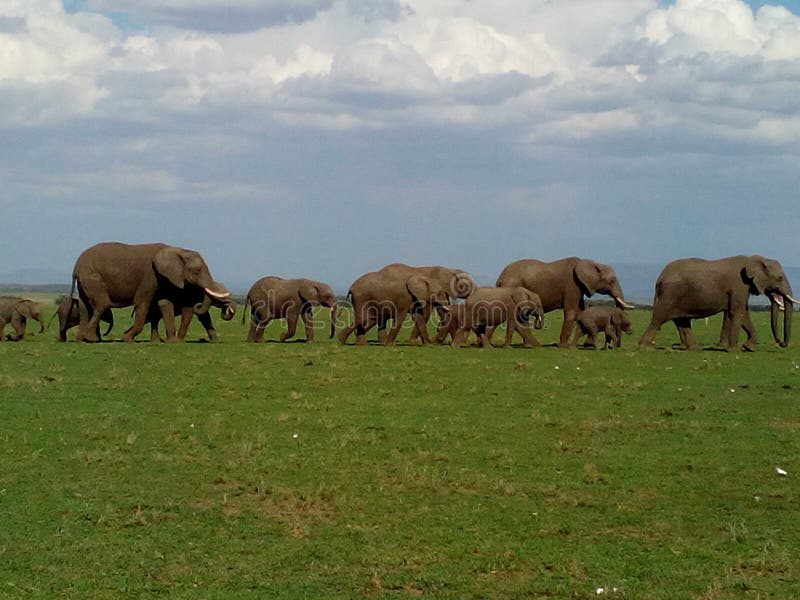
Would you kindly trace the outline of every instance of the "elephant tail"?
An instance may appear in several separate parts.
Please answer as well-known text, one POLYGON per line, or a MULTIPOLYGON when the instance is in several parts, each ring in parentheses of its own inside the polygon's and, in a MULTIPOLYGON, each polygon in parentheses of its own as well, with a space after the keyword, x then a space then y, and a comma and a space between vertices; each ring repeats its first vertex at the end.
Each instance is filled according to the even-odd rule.
POLYGON ((245 305, 243 306, 242 313, 242 318, 241 323, 244 324, 247 312, 247 308, 250 303, 251 305, 251 300, 249 296, 249 294, 246 299, 245 305))
POLYGON ((113 318, 113 314, 110 309, 107 310, 108 322, 108 327, 105 333, 103 333, 103 336, 107 337, 110 333, 113 327, 114 323, 113 318))

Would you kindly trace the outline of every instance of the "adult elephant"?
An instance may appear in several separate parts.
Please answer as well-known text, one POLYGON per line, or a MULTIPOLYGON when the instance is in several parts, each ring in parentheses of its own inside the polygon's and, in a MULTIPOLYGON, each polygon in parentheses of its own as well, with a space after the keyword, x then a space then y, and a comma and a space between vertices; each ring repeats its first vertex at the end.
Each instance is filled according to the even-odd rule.
POLYGON ((467 275, 460 271, 438 267, 415 268, 397 263, 363 275, 352 284, 348 293, 353 305, 353 324, 343 330, 338 338, 343 344, 355 330, 357 344, 366 345, 366 332, 377 324, 380 343, 393 344, 406 316, 411 313, 417 334, 425 345, 431 342, 427 330, 427 321, 433 308, 448 311, 454 274, 467 275), (386 328, 388 320, 392 320, 392 327, 387 335, 386 328), (432 269, 427 272, 415 269, 432 269), (442 280, 448 281, 443 285, 442 280))
POLYGON ((545 262, 534 259, 522 259, 511 263, 503 269, 497 280, 497 287, 523 287, 539 295, 545 313, 561 308, 564 315, 558 346, 569 347, 569 338, 578 314, 585 309, 584 296, 589 297, 596 293, 609 295, 620 308, 633 308, 625 302, 623 292, 612 267, 588 259, 570 257, 550 262, 545 262))
POLYGON ((756 332, 749 315, 748 300, 750 295, 767 295, 771 304, 771 328, 774 339, 783 347, 788 345, 791 333, 792 304, 797 302, 792 296, 791 287, 779 262, 759 255, 740 255, 716 260, 693 258, 680 259, 667 264, 656 281, 653 311, 651 322, 639 342, 641 348, 651 347, 657 332, 663 323, 671 320, 676 324, 682 345, 687 348, 696 348, 691 329, 691 320, 725 312, 719 345, 730 349, 737 348, 739 330, 744 329, 748 337, 743 347, 747 350, 753 350, 757 343, 756 332), (783 340, 779 334, 779 313, 782 309, 784 313, 783 340))
POLYGON ((123 334, 123 341, 130 342, 141 332, 147 319, 150 305, 154 302, 158 302, 168 333, 168 339, 174 339, 174 306, 168 299, 189 284, 196 286, 213 298, 226 299, 230 297, 230 293, 215 282, 203 258, 195 251, 159 243, 134 245, 112 242, 98 244, 87 249, 78 257, 73 272, 72 298, 76 301, 80 298, 87 306, 88 319, 85 323, 82 315, 77 339, 85 341, 99 341, 97 333, 99 320, 107 309, 133 306, 135 315, 134 324, 123 334))
POLYGON ((334 337, 337 305, 336 297, 331 287, 324 283, 304 278, 286 279, 275 276, 267 276, 256 281, 249 290, 241 322, 244 322, 247 305, 250 305, 251 323, 247 339, 250 342, 262 342, 266 326, 274 319, 287 319, 287 330, 281 334, 280 341, 284 342, 295 335, 298 319, 303 319, 307 341, 312 343, 314 335, 312 319, 312 306, 322 306, 330 309, 330 337, 334 337))
POLYGON ((16 341, 22 340, 25 334, 27 319, 33 319, 39 322, 40 326, 40 333, 44 331, 45 327, 45 323, 37 306, 32 300, 14 296, 0 296, 0 341, 5 340, 5 328, 7 324, 11 324, 14 330, 15 334, 9 336, 9 340, 16 341))
MULTIPOLYGON (((441 266, 412 266, 402 263, 393 263, 383 267, 380 271, 390 277, 401 279, 407 279, 414 276, 422 276, 444 291, 449 303, 456 299, 465 299, 475 291, 476 285, 472 277, 464 270, 441 266)), ((428 303, 423 306, 420 322, 425 322, 425 332, 433 309, 436 308, 439 315, 440 321, 447 319, 447 313, 442 304, 435 308, 432 304, 428 303)), ((420 328, 416 326, 411 331, 409 342, 415 342, 420 339, 420 328)))

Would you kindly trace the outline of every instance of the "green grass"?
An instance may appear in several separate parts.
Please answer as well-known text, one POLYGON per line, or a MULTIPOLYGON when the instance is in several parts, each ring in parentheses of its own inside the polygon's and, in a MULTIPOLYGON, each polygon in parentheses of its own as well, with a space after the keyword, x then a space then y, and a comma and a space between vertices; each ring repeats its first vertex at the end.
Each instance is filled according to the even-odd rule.
MULTIPOLYGON (((0 429, 0 597, 118 598, 123 596, 340 598, 429 596, 437 598, 594 597, 601 586, 608 597, 647 598, 800 597, 800 467, 800 349, 779 350, 768 343, 767 314, 753 314, 763 342, 756 353, 686 352, 670 348, 678 339, 672 324, 661 329, 655 352, 634 350, 649 314, 635 312, 635 336, 625 336, 622 350, 499 349, 341 346, 326 339, 324 313, 315 344, 245 344, 245 325, 216 321, 220 344, 60 344, 50 332, 0 346, 0 396, 4 408, 0 429)), ((709 347, 717 340, 719 319, 695 322, 696 337, 709 347)), ((551 313, 552 326, 538 336, 545 345, 555 341, 561 317, 551 313)))

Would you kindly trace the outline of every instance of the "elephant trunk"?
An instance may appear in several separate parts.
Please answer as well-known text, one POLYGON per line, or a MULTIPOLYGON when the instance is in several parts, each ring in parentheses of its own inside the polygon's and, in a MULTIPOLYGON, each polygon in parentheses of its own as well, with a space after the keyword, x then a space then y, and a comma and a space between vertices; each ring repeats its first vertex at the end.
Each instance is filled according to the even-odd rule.
POLYGON ((43 317, 39 314, 37 314, 34 318, 39 322, 40 326, 40 332, 38 333, 43 333, 46 329, 45 321, 43 317))
POLYGON ((236 309, 234 303, 230 303, 221 308, 221 317, 223 321, 228 321, 232 320, 235 314, 236 309))
POLYGON ((337 317, 337 304, 334 302, 330 307, 330 334, 329 338, 333 338, 335 334, 336 321, 337 317))
POLYGON ((791 324, 794 300, 791 296, 774 294, 770 296, 771 309, 770 307, 770 322, 771 330, 774 340, 782 347, 788 346, 791 335, 791 324), (784 312, 784 325, 783 338, 781 339, 779 328, 779 313, 784 312))
POLYGON ((206 294, 204 297, 202 302, 195 304, 193 308, 194 314, 199 315, 207 313, 210 308, 212 300, 210 295, 206 294))

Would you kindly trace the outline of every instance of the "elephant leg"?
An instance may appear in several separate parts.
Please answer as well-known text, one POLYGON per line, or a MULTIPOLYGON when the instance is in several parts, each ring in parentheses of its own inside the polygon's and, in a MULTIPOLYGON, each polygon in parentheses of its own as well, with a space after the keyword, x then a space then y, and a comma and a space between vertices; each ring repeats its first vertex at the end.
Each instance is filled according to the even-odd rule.
MULTIPOLYGON (((418 339, 423 339, 423 344, 425 344, 424 340, 423 333, 416 324, 416 318, 415 320, 415 326, 412 330, 409 338, 409 342, 415 343, 418 339)), ((422 312, 426 326, 431 314, 431 307, 427 304, 422 308, 422 312)), ((424 331, 427 335, 427 326, 424 331)))
POLYGON ((286 317, 287 323, 287 330, 282 333, 280 337, 280 341, 284 342, 295 335, 297 327, 297 323, 299 315, 297 310, 293 309, 294 310, 287 311, 286 317))
MULTIPOLYGON (((86 311, 79 311, 80 319, 76 341, 99 342, 100 320, 105 311, 111 309, 111 301, 106 290, 101 285, 97 285, 91 282, 87 282, 81 291, 81 297, 86 307, 86 311)), ((147 311, 146 307, 142 319, 146 318, 147 311)))
POLYGON ((379 340, 385 339, 385 330, 386 324, 385 319, 378 322, 378 315, 367 314, 361 322, 357 323, 355 327, 356 335, 356 345, 367 345, 366 334, 370 330, 378 323, 378 332, 379 340))
POLYGON ((719 339, 716 345, 720 348, 729 347, 731 344, 731 320, 729 315, 727 311, 725 311, 721 328, 720 335, 719 339))
MULTIPOLYGON (((211 342, 217 341, 218 337, 212 321, 211 315, 208 311, 197 315, 198 319, 206 331, 208 337, 211 342)), ((187 332, 184 328, 184 317, 182 313, 181 322, 181 331, 184 333, 182 338, 179 331, 179 339, 184 340, 187 332)), ((189 315, 186 319, 186 326, 187 330, 192 317, 194 316, 194 310, 190 306, 189 311, 189 315)))
POLYGON ((497 328, 497 326, 489 326, 488 328, 487 326, 486 334, 490 342, 491 342, 492 339, 497 328))
POLYGON ((158 306, 164 323, 166 335, 166 342, 174 342, 178 341, 175 329, 175 306, 171 301, 164 299, 158 300, 158 306))
POLYGON ((699 348, 694 340, 691 327, 691 319, 687 317, 680 317, 673 320, 678 331, 681 342, 686 349, 691 350, 698 350, 699 348))
POLYGON ((474 331, 478 340, 478 345, 482 348, 487 348, 492 347, 491 343, 488 338, 487 333, 487 326, 482 324, 475 326, 474 331))
POLYGON ((652 348, 655 336, 663 323, 664 322, 653 315, 647 329, 640 339, 638 344, 640 349, 652 348))
POLYGON ((248 341, 256 343, 260 343, 264 341, 265 330, 273 319, 269 316, 251 323, 250 332, 248 335, 248 341))
MULTIPOLYGON (((189 327, 194 316, 194 306, 189 306, 187 307, 182 307, 180 315, 180 326, 177 332, 177 339, 181 341, 185 340, 189 327)), ((209 316, 209 312, 205 312, 198 316, 198 318, 205 316, 209 316)), ((210 326, 210 317, 208 320, 210 326)))
POLYGON ((355 323, 344 328, 340 333, 338 337, 340 343, 345 344, 350 335, 354 332, 357 326, 355 323))
POLYGON ((750 316, 749 311, 746 311, 743 318, 742 325, 747 335, 747 339, 743 347, 747 351, 753 351, 758 343, 755 329, 750 316))
POLYGON ((11 324, 13 328, 15 333, 10 339, 13 341, 21 341, 24 337, 26 325, 26 318, 22 316, 18 315, 14 315, 11 320, 11 324))
MULTIPOLYGON (((744 312, 736 311, 731 312, 730 325, 730 332, 728 342, 725 347, 729 350, 738 350, 739 331, 742 329, 744 321, 744 312)), ((750 340, 750 336, 748 333, 748 343, 750 340)))
POLYGON ((561 330, 558 346, 564 348, 569 347, 569 337, 577 318, 577 310, 570 310, 564 309, 564 319, 561 330))
POLYGON ((0 342, 6 341, 5 340, 5 333, 6 321, 4 318, 0 317, 0 342))
MULTIPOLYGON (((149 304, 151 303, 147 300, 139 300, 134 307, 134 322, 129 329, 124 332, 122 340, 128 343, 133 342, 136 336, 140 334, 143 329, 147 319, 149 304)), ((98 314, 97 310, 94 314, 98 314)))
POLYGON ((306 342, 313 342, 314 338, 313 315, 312 311, 309 307, 301 312, 301 317, 304 325, 306 337, 306 342))
POLYGON ((388 334, 385 339, 385 345, 392 345, 395 343, 397 336, 405 321, 406 316, 407 312, 399 313, 394 315, 392 326, 388 334))

